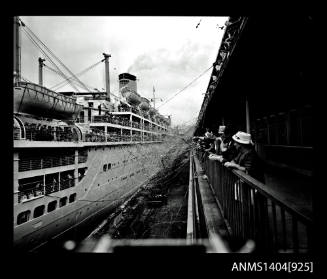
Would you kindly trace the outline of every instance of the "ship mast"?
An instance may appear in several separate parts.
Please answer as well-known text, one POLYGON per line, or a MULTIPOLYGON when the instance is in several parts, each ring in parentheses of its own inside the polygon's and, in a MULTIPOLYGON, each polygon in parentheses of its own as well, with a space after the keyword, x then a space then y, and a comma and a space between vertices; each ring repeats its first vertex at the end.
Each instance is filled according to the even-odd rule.
POLYGON ((109 57, 112 57, 110 56, 112 55, 108 54, 103 53, 104 57, 105 65, 105 73, 106 85, 106 89, 107 99, 110 103, 110 85, 109 68, 109 57))
POLYGON ((39 85, 42 86, 43 86, 43 68, 45 59, 43 59, 39 57, 38 62, 39 60, 39 85))
POLYGON ((14 70, 14 83, 22 81, 21 80, 21 44, 20 29, 20 25, 19 18, 20 17, 16 16, 14 18, 14 70))

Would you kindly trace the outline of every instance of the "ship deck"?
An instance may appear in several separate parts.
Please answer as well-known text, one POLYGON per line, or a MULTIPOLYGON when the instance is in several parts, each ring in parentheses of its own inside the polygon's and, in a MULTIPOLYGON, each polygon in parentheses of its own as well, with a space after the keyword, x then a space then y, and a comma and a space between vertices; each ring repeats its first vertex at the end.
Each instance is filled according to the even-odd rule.
POLYGON ((145 144, 158 143, 163 141, 133 141, 125 142, 127 141, 111 142, 74 142, 44 141, 35 141, 19 140, 15 140, 14 143, 13 147, 16 148, 78 148, 92 146, 109 146, 124 145, 145 144))

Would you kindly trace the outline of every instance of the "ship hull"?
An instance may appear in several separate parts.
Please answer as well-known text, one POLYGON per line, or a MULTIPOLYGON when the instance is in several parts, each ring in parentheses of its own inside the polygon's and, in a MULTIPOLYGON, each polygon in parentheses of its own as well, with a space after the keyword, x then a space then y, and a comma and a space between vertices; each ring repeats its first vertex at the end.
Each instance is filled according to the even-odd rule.
MULTIPOLYGON (((57 239, 70 232, 77 232, 100 217, 108 213, 125 199, 136 191, 142 185, 148 181, 150 177, 158 171, 161 165, 160 158, 167 150, 166 144, 162 143, 150 143, 146 144, 139 144, 107 146, 96 146, 88 147, 88 152, 87 161, 73 167, 87 167, 87 171, 82 180, 73 187, 28 201, 14 204, 14 218, 21 212, 30 210, 32 215, 34 209, 42 205, 46 206, 52 201, 76 193, 76 201, 69 203, 65 206, 36 218, 32 218, 23 224, 17 225, 14 220, 14 248, 18 250, 34 250, 45 245, 50 241, 57 239), (110 162, 112 166, 109 170, 104 170, 103 166, 110 162)), ((24 176, 27 172, 23 172, 16 176, 24 176)))

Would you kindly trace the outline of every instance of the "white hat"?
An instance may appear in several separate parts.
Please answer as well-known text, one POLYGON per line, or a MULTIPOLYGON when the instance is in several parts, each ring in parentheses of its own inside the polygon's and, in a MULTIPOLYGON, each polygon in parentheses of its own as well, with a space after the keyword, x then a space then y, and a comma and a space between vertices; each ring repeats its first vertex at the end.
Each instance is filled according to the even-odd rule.
POLYGON ((224 133, 224 132, 226 128, 226 126, 219 126, 218 133, 224 133))
POLYGON ((234 135, 232 136, 233 140, 239 143, 244 144, 253 144, 252 140, 251 139, 251 134, 250 134, 243 132, 240 131, 238 132, 234 135))

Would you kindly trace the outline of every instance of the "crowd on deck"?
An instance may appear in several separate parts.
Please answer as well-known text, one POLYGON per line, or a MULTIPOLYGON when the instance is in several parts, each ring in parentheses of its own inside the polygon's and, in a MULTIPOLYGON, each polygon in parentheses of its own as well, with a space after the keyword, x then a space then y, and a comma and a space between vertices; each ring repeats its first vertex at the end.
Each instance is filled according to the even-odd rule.
MULTIPOLYGON (((69 174, 61 173, 60 182, 60 184, 54 176, 52 180, 53 181, 49 181, 45 184, 41 181, 37 181, 29 183, 24 184, 20 184, 18 188, 19 192, 18 198, 18 202, 22 202, 25 200, 31 199, 31 198, 49 194, 75 186, 75 179, 73 176, 73 174, 69 174)), ((81 179, 82 173, 81 175, 79 172, 79 182, 81 179)))
MULTIPOLYGON (((98 123, 110 123, 123 126, 130 127, 132 123, 132 128, 136 128, 141 129, 141 123, 136 121, 134 121, 130 122, 129 117, 127 118, 123 115, 116 115, 109 112, 107 112, 103 115, 95 115, 93 119, 93 122, 98 123)), ((145 124, 144 129, 146 130, 150 130, 150 128, 149 124, 145 124)), ((158 130, 158 127, 154 126, 151 130, 158 130)), ((154 122, 156 122, 155 119, 150 119, 154 122)), ((158 124, 162 125, 164 124, 160 123, 158 124)))
POLYGON ((196 149, 202 151, 202 159, 203 161, 207 155, 208 159, 217 161, 224 165, 225 167, 239 170, 244 172, 263 183, 264 183, 264 174, 263 165, 255 150, 252 140, 251 134, 240 131, 234 134, 230 128, 225 126, 219 126, 218 132, 216 137, 208 127, 203 137, 193 137, 193 142, 196 143, 196 149))
MULTIPOLYGON (((79 141, 79 136, 72 126, 59 126, 49 125, 38 123, 34 123, 24 122, 25 130, 25 137, 27 140, 38 141, 79 141)), ((106 142, 106 137, 104 131, 100 129, 93 129, 85 133, 85 141, 90 142, 106 142)), ((107 141, 131 141, 130 135, 122 135, 117 132, 112 132, 107 134, 107 141)), ((124 125, 130 125, 128 120, 121 118, 118 116, 112 116, 111 121, 109 122, 124 125)), ((20 128, 14 126, 13 135, 14 133, 14 139, 17 140, 21 139, 21 132, 20 128)), ((132 126, 135 128, 140 128, 140 123, 132 122, 132 126)), ((137 135, 133 136, 133 140, 141 140, 141 136, 137 135)), ((147 125, 145 130, 151 130, 147 125)), ((150 140, 150 137, 143 137, 147 140, 150 140)), ((158 128, 155 128, 154 131, 158 131, 158 128)))
MULTIPOLYGON (((85 134, 85 141, 88 142, 103 142, 107 141, 107 142, 134 141, 142 141, 142 135, 140 134, 132 134, 134 135, 126 134, 122 134, 119 132, 108 132, 107 135, 107 139, 103 130, 97 129, 92 129, 92 130, 86 133, 85 134)), ((161 140, 161 136, 159 135, 149 135, 143 134, 143 141, 161 140)))
POLYGON ((78 141, 78 134, 73 129, 73 127, 67 126, 55 126, 38 123, 39 124, 26 122, 24 123, 26 135, 26 139, 30 140, 41 141, 78 141))

